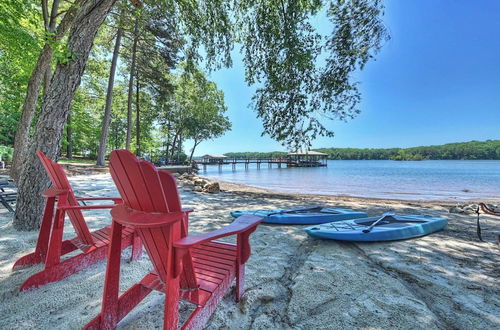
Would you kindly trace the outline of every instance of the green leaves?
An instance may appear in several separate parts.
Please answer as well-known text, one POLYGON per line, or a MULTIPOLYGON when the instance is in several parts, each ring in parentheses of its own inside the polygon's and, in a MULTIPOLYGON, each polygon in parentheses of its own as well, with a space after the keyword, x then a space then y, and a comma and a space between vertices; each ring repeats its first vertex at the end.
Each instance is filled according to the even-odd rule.
POLYGON ((230 53, 235 43, 239 44, 244 55, 246 82, 257 87, 252 105, 258 116, 263 119, 264 132, 292 149, 309 146, 318 135, 333 136, 333 132, 328 129, 326 120, 348 120, 360 112, 357 106, 361 98, 357 83, 352 77, 352 73, 363 68, 366 63, 380 48, 387 35, 381 19, 383 7, 380 0, 237 0, 233 1, 169 0, 161 2, 150 0, 145 2, 145 8, 150 7, 158 11, 165 11, 177 23, 178 31, 187 39, 183 54, 189 67, 203 59, 209 69, 231 65, 230 53), (317 28, 322 17, 329 22, 331 31, 329 35, 322 35, 317 28))
POLYGON ((53 57, 56 61, 58 63, 63 64, 67 64, 71 61, 77 60, 76 59, 76 55, 72 53, 69 49, 67 44, 66 43, 58 42, 54 42, 55 43, 52 43, 53 47, 52 49, 53 53, 53 57))
MULTIPOLYGON (((318 135, 333 136, 333 132, 328 128, 330 120, 347 120, 356 116, 361 111, 358 107, 361 97, 357 83, 352 76, 357 70, 361 70, 380 48, 387 35, 381 19, 383 6, 381 0, 236 0, 232 1, 220 0, 205 1, 199 0, 143 0, 141 10, 131 9, 129 3, 120 3, 119 11, 128 11, 124 19, 111 17, 108 23, 122 26, 126 32, 131 30, 132 15, 140 17, 140 35, 137 65, 142 89, 149 99, 144 98, 151 106, 151 112, 160 111, 167 113, 176 107, 186 112, 185 118, 191 120, 188 127, 199 127, 188 134, 199 139, 210 138, 228 129, 230 125, 223 113, 225 109, 222 92, 195 69, 198 62, 204 62, 210 70, 231 65, 231 52, 235 44, 239 45, 244 56, 246 82, 257 88, 251 105, 263 122, 264 132, 291 149, 308 148, 318 135), (188 78, 177 81, 178 89, 173 98, 174 88, 170 71, 182 59, 185 63, 185 70, 192 70, 188 78), (209 128, 206 124, 210 121, 200 119, 204 112, 213 114, 215 126, 209 128), (328 22, 330 33, 325 35, 319 22, 328 22)), ((42 17, 37 0, 0 2, 0 102, 2 109, 19 108, 30 71, 44 42, 50 42, 57 63, 66 64, 76 59, 63 40, 55 42, 54 34, 44 34, 42 17)), ((99 61, 90 62, 86 70, 95 76, 84 79, 84 87, 95 94, 100 81, 105 79, 105 45, 108 38, 104 27, 96 40, 94 55, 99 61)), ((64 10, 77 4, 63 2, 64 10)), ((11 143, 11 136, 6 132, 0 132, 11 143)), ((11 122, 18 119, 10 115, 11 122)), ((0 114, 6 116, 5 109, 0 114)))
POLYGON ((39 9, 34 1, 29 0, 27 1, 0 1, 0 124, 0 142, 8 144, 13 144, 17 123, 20 116, 20 110, 26 91, 26 87, 32 70, 36 62, 37 57, 40 52, 43 39, 43 24, 37 25, 42 22, 36 18, 39 13, 39 9))
POLYGON ((355 116, 359 111, 356 107, 360 100, 360 95, 356 83, 351 76, 354 71, 362 69, 368 60, 379 48, 386 34, 380 18, 382 4, 376 0, 331 1, 326 14, 332 26, 331 35, 327 37, 320 34, 311 22, 311 18, 321 16, 324 12, 325 1, 305 0, 271 1, 256 2, 242 1, 239 16, 240 39, 245 57, 247 83, 259 85, 253 100, 253 106, 264 125, 265 133, 292 149, 308 148, 318 135, 333 136, 333 132, 326 128, 325 120, 334 119, 346 120, 355 116))
POLYGON ((232 127, 228 119, 224 114, 227 110, 224 101, 224 95, 222 91, 218 90, 216 84, 206 79, 205 75, 200 71, 195 69, 191 71, 184 71, 177 79, 173 102, 173 107, 174 113, 173 122, 185 132, 185 137, 194 139, 197 144, 205 140, 219 137, 232 127))

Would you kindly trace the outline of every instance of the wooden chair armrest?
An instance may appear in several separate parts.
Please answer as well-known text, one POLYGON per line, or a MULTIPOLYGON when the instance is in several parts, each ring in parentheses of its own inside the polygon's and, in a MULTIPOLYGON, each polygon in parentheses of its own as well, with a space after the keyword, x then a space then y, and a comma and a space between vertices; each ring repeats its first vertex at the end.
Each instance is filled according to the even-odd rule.
POLYGON ((113 220, 123 225, 134 227, 143 228, 149 228, 160 227, 165 225, 171 223, 182 220, 186 213, 187 212, 173 212, 163 213, 143 212, 134 210, 129 208, 122 204, 120 204, 112 207, 111 213, 113 220))
POLYGON ((70 192, 69 191, 68 189, 60 189, 53 187, 51 187, 47 189, 42 193, 43 198, 44 197, 48 197, 46 198, 55 197, 66 195, 70 192))
POLYGON ((77 201, 91 201, 110 200, 114 202, 116 204, 120 204, 123 202, 121 198, 117 197, 90 197, 88 198, 76 198, 77 201))
POLYGON ((263 220, 263 218, 253 215, 244 215, 239 217, 235 220, 229 225, 214 231, 202 234, 190 236, 184 238, 177 241, 172 245, 177 248, 188 248, 210 241, 214 240, 218 238, 239 234, 249 231, 253 232, 259 223, 260 224, 263 220))
POLYGON ((111 205, 89 205, 79 206, 63 205, 59 206, 58 209, 66 211, 67 210, 76 210, 95 209, 109 209, 114 207, 115 205, 113 204, 109 204, 111 205))

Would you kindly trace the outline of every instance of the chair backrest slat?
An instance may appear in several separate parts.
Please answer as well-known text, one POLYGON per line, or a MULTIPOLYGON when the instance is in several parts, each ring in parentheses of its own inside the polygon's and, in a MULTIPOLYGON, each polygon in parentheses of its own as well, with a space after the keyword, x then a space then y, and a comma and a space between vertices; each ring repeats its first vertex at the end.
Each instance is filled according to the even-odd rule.
POLYGON ((178 212, 182 209, 176 183, 175 178, 172 174, 166 171, 159 171, 159 175, 161 184, 168 204, 169 212, 178 212))
MULTIPOLYGON (((59 189, 63 189, 68 190, 68 204, 72 206, 79 206, 75 196, 65 172, 61 165, 56 163, 47 157, 41 152, 37 150, 37 154, 49 177, 53 186, 59 189)), ((67 210, 67 214, 75 230, 76 234, 82 243, 86 245, 94 245, 94 241, 83 216, 81 210, 67 210)))
MULTIPOLYGON (((169 209, 172 212, 177 212, 182 210, 182 208, 175 178, 170 172, 163 170, 158 172, 163 190, 166 197, 169 209)), ((180 280, 180 284, 181 288, 192 288, 197 286, 195 275, 190 271, 194 267, 190 251, 185 256, 183 260, 183 269, 180 280)), ((183 222, 179 225, 181 225, 181 236, 186 236, 188 231, 187 224, 183 222)))
POLYGON ((148 212, 155 211, 150 199, 149 197, 149 192, 143 178, 141 169, 137 158, 128 157, 114 153, 115 157, 111 158, 113 154, 110 155, 110 172, 112 177, 117 184, 117 187, 126 205, 133 209, 148 212))
MULTIPOLYGON (((163 213, 180 211, 181 207, 175 180, 171 174, 160 172, 149 162, 140 160, 127 150, 114 150, 110 156, 110 173, 116 184, 125 206, 138 211, 163 213)), ((151 260, 161 280, 165 283, 168 273, 172 266, 171 250, 173 242, 180 238, 180 231, 181 221, 175 223, 153 228, 137 227, 136 229, 140 236, 151 260)), ((191 261, 183 265, 184 269, 182 281, 184 287, 196 287, 196 281, 191 261)))

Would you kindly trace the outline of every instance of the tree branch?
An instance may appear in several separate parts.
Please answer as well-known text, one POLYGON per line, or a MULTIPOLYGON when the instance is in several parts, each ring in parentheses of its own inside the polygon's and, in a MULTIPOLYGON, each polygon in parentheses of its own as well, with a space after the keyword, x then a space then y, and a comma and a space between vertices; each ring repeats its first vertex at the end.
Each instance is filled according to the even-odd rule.
POLYGON ((49 26, 49 22, 48 5, 47 0, 41 0, 41 4, 43 17, 44 23, 45 31, 48 32, 49 26))
MULTIPOLYGON (((58 14, 59 4, 59 0, 54 0, 52 6, 51 14, 50 15, 50 19, 48 27, 48 32, 54 32, 56 24, 58 14)), ((47 0, 43 0, 45 1, 47 0)))

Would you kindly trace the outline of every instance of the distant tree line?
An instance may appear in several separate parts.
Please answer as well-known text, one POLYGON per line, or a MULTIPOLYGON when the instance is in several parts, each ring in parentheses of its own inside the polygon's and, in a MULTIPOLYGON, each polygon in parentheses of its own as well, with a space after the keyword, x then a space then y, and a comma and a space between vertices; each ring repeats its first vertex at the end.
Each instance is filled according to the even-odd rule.
MULTIPOLYGON (((427 159, 432 160, 500 160, 500 140, 489 140, 485 141, 475 141, 456 143, 452 143, 434 146, 423 146, 408 148, 390 148, 384 149, 380 148, 374 149, 362 148, 321 148, 313 150, 328 154, 328 158, 334 160, 423 160, 427 159)), ((287 152, 280 152, 279 151, 262 153, 256 152, 236 152, 226 153, 225 155, 232 158, 269 158, 286 156, 287 152)))

